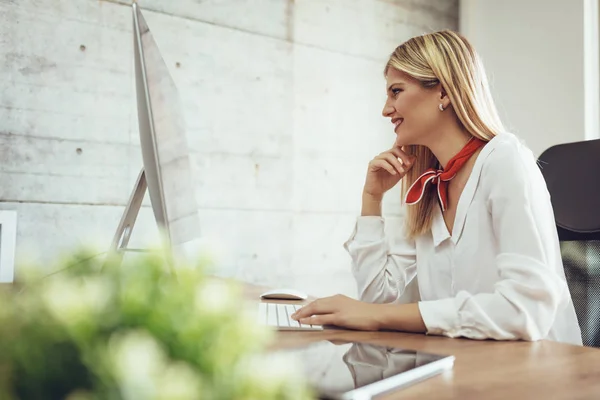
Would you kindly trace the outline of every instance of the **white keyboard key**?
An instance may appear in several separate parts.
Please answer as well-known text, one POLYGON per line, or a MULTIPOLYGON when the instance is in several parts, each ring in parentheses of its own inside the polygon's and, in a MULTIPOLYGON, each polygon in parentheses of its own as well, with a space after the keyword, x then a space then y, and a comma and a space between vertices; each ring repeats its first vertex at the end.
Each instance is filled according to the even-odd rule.
POLYGON ((288 320, 288 316, 285 307, 277 306, 278 324, 281 327, 289 327, 290 325, 288 320))
POLYGON ((259 323, 274 327, 280 330, 323 330, 323 327, 318 325, 311 325, 301 324, 297 321, 291 318, 292 314, 301 308, 301 306, 294 304, 272 303, 259 303, 259 308, 258 317, 259 323))
POLYGON ((267 303, 259 303, 258 321, 258 323, 263 324, 267 323, 267 303))
POLYGON ((278 326, 277 311, 276 305, 272 303, 267 303, 267 325, 272 326, 278 326))

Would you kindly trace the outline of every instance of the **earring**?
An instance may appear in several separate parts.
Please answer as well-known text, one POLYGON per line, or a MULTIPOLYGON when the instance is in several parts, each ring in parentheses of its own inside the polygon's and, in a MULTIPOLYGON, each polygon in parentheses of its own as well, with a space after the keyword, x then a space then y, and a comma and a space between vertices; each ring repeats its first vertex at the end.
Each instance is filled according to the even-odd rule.
POLYGON ((442 105, 440 102, 439 107, 439 109, 440 111, 444 111, 443 103, 442 105))

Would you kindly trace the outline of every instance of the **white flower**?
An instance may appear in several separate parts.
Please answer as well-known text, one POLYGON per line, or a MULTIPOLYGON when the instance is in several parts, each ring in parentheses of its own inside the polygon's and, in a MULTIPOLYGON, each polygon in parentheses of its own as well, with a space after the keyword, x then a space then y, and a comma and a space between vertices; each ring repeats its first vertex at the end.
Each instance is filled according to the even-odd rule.
POLYGON ((157 389, 156 385, 165 365, 165 356, 164 352, 156 340, 149 333, 142 331, 133 331, 128 333, 111 337, 109 345, 110 351, 120 385, 122 396, 127 400, 135 400, 154 399, 155 394, 157 389))
POLYGON ((112 295, 112 289, 109 282, 105 278, 97 277, 87 278, 84 280, 60 277, 62 278, 53 280, 46 284, 43 290, 42 296, 45 301, 48 308, 53 314, 57 318, 67 325, 72 325, 77 323, 84 319, 92 318, 106 306, 112 295))
POLYGON ((87 278, 83 281, 81 287, 81 295, 80 299, 84 302, 87 309, 94 313, 99 313, 104 309, 112 297, 113 295, 113 289, 110 283, 106 278, 95 277, 93 278, 87 278))
POLYGON ((157 391, 155 398, 157 400, 192 400, 200 398, 200 380, 196 373, 187 364, 180 362, 169 366, 161 375, 159 379, 157 391))
POLYGON ((45 301, 46 305, 53 315, 63 322, 69 324, 77 321, 83 316, 85 311, 83 310, 82 305, 78 300, 78 295, 75 283, 70 280, 62 279, 58 280, 54 280, 45 285, 42 296, 45 301))

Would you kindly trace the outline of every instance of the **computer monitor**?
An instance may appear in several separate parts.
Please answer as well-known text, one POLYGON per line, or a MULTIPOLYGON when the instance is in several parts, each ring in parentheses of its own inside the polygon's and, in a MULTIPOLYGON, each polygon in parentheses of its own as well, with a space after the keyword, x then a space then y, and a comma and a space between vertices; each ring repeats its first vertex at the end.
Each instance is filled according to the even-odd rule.
POLYGON ((200 238, 198 208, 193 187, 193 181, 190 157, 180 105, 178 91, 138 5, 134 1, 132 8, 137 110, 143 167, 139 175, 113 239, 110 252, 121 255, 127 248, 146 190, 148 191, 153 212, 161 236, 168 248, 182 256, 183 248, 200 238))

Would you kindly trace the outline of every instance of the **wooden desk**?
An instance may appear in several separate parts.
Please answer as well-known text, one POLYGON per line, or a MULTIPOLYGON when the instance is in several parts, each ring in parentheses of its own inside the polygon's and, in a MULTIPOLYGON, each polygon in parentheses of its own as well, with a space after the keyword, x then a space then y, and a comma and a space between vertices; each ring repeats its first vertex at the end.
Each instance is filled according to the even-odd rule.
MULTIPOLYGON (((480 341, 394 332, 364 332, 344 330, 327 330, 318 332, 282 331, 277 334, 273 349, 288 348, 322 340, 346 342, 356 341, 442 354, 450 354, 456 357, 454 369, 426 381, 387 395, 384 399, 512 399, 600 399, 600 349, 568 345, 549 341, 529 342, 514 342, 480 341)), ((268 288, 246 285, 245 290, 246 298, 259 302, 259 294, 268 288)))

